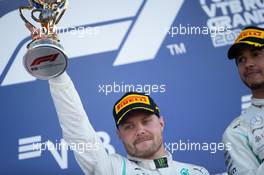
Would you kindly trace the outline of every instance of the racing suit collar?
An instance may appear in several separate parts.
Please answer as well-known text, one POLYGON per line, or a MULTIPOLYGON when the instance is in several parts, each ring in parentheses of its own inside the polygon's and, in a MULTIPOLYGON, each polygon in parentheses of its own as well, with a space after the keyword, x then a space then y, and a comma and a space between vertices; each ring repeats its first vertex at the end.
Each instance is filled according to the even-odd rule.
POLYGON ((264 99, 260 99, 254 98, 252 96, 252 105, 259 108, 263 108, 264 106, 264 99))
MULTIPOLYGON (((155 162, 155 160, 142 159, 140 158, 134 157, 130 155, 127 155, 127 158, 131 161, 142 167, 146 169, 153 170, 157 169, 159 167, 156 167, 155 162)), ((166 151, 166 154, 163 156, 159 158, 166 158, 167 160, 168 167, 172 161, 172 156, 170 152, 166 151)))

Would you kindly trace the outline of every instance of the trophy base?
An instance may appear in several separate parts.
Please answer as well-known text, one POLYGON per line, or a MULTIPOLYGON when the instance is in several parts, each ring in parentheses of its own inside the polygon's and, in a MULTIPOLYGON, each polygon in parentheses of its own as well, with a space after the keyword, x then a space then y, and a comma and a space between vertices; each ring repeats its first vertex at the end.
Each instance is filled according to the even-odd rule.
POLYGON ((40 39, 33 41, 29 46, 29 48, 23 59, 25 69, 26 69, 28 73, 37 78, 43 80, 47 80, 52 78, 58 76, 64 72, 67 66, 68 62, 68 58, 62 46, 57 41, 50 39, 40 39))

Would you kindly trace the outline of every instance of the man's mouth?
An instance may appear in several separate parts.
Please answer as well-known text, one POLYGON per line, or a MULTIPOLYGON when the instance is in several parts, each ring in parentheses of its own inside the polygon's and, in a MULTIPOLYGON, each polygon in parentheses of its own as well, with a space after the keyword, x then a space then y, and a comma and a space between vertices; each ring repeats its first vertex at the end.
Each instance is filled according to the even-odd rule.
POLYGON ((139 138, 135 140, 134 145, 135 145, 142 142, 150 140, 151 140, 153 139, 149 136, 145 136, 143 137, 139 137, 139 138))
POLYGON ((249 77, 254 75, 259 74, 262 72, 258 70, 249 70, 245 73, 245 77, 249 77))

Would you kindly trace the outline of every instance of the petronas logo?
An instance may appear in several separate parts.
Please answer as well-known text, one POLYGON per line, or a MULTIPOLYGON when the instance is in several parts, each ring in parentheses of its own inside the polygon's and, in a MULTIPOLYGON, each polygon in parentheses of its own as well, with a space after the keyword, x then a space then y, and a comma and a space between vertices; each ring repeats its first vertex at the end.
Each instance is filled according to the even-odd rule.
POLYGON ((180 172, 181 175, 189 175, 189 169, 183 168, 180 172))

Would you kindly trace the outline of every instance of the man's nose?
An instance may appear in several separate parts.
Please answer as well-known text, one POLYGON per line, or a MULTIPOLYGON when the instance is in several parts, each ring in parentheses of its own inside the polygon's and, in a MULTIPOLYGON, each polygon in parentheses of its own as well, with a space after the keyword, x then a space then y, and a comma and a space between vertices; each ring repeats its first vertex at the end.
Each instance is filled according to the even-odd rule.
POLYGON ((255 65, 255 63, 253 59, 247 58, 249 59, 246 59, 245 67, 250 68, 250 67, 254 67, 255 65))
POLYGON ((145 134, 146 131, 145 130, 144 126, 142 124, 138 124, 137 127, 137 136, 140 135, 145 134))

